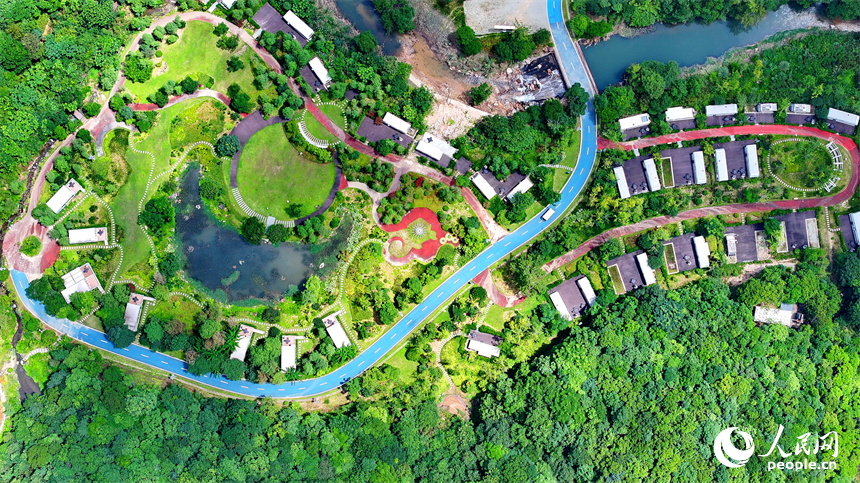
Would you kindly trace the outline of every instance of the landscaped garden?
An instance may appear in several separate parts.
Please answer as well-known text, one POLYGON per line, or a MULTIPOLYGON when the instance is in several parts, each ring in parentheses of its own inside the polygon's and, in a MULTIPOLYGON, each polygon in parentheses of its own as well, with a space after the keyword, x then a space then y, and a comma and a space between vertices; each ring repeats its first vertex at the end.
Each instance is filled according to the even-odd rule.
POLYGON ((251 65, 264 63, 259 57, 241 41, 234 51, 220 48, 216 44, 221 37, 213 35, 214 25, 200 21, 190 21, 182 31, 178 41, 171 45, 163 45, 159 48, 163 55, 152 59, 155 66, 151 78, 143 83, 126 82, 125 86, 136 98, 137 102, 147 102, 147 97, 154 93, 170 80, 178 82, 189 76, 204 85, 211 79, 211 88, 226 94, 228 86, 234 83, 238 84, 254 101, 259 92, 254 83, 254 76, 251 65), (238 57, 246 67, 234 72, 228 71, 227 61, 234 56, 238 57))
POLYGON ((816 140, 803 140, 774 143, 771 148, 769 158, 769 165, 773 174, 792 186, 802 188, 820 188, 833 176, 842 172, 833 170, 833 162, 824 144, 816 140))
MULTIPOLYGON (((308 111, 304 110, 302 113, 302 120, 306 127, 308 133, 317 139, 327 141, 334 144, 340 140, 324 126, 308 111)), ((345 130, 345 121, 342 109, 339 105, 328 103, 318 106, 321 112, 338 127, 345 130)))
POLYGON ((401 258, 405 257, 413 250, 419 250, 425 241, 436 240, 436 234, 429 222, 423 219, 418 219, 413 221, 404 229, 393 232, 390 241, 389 248, 391 255, 397 258, 401 258))
POLYGON ((311 159, 311 155, 307 152, 301 153, 291 145, 284 131, 284 125, 278 124, 265 128, 254 135, 245 146, 241 154, 237 176, 237 180, 243 198, 250 208, 261 214, 281 219, 293 219, 310 214, 327 199, 335 180, 335 166, 333 162, 321 163, 311 159))

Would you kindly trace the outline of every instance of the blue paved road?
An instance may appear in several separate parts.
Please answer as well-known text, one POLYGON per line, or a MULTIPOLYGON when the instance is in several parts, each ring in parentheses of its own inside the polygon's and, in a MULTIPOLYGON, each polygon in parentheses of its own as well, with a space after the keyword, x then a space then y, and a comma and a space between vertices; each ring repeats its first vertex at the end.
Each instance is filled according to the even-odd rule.
MULTIPOLYGON (((582 119, 582 144, 579 159, 573 174, 563 188, 560 201, 554 206, 556 213, 547 221, 542 221, 538 215, 518 229, 491 246, 465 265, 433 292, 376 342, 347 364, 331 374, 317 378, 289 383, 280 386, 228 380, 222 377, 195 376, 187 372, 185 362, 136 345, 123 349, 117 349, 106 339, 103 333, 74 322, 48 316, 43 305, 27 298, 25 291, 29 284, 24 274, 13 270, 11 274, 15 288, 27 309, 51 327, 87 344, 222 390, 250 396, 289 397, 310 397, 332 390, 376 364, 392 349, 420 325, 423 321, 478 274, 534 238, 559 218, 582 191, 595 164, 597 139, 593 106, 589 103, 587 113, 582 119)), ((551 21, 552 32, 564 61, 563 68, 568 71, 569 77, 591 91, 582 63, 561 21, 561 0, 548 0, 549 17, 551 21), (560 23, 564 32, 557 32, 555 25, 560 23), (559 43, 562 33, 566 39, 559 43), (561 48, 566 40, 568 47, 561 48)))
POLYGON ((563 15, 563 4, 562 0, 547 0, 547 9, 549 26, 557 50, 559 55, 559 61, 570 83, 578 83, 590 93, 592 97, 596 94, 593 89, 591 80, 585 67, 584 61, 579 54, 564 22, 563 15))

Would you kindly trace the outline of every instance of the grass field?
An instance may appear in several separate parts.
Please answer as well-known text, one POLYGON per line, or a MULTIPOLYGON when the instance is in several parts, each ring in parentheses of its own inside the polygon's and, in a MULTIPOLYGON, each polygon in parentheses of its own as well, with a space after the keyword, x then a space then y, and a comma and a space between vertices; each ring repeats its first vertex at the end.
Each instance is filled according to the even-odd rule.
MULTIPOLYGON (((303 119, 310 134, 319 139, 329 141, 333 143, 337 142, 338 138, 330 132, 318 121, 306 109, 303 113, 303 119)), ((329 104, 318 106, 322 112, 336 125, 342 129, 345 129, 345 120, 340 107, 329 104)))
POLYGON ((213 34, 214 25, 200 21, 190 21, 181 32, 179 41, 172 45, 162 44, 160 49, 163 53, 163 58, 152 58, 155 65, 152 78, 143 83, 126 82, 125 86, 136 98, 137 102, 147 102, 146 98, 160 88, 169 80, 180 81, 189 75, 200 80, 199 74, 214 78, 213 89, 226 94, 229 84, 236 83, 255 101, 259 92, 253 85, 254 78, 251 69, 252 59, 263 63, 259 56, 240 41, 240 46, 233 52, 221 49, 216 46, 218 37, 213 34), (245 63, 245 68, 236 72, 227 72, 226 61, 235 54, 245 63))
MULTIPOLYGON (((146 191, 147 196, 144 203, 157 191, 158 186, 154 185, 147 192, 147 186, 153 161, 149 155, 136 152, 129 147, 125 154, 130 170, 128 182, 120 188, 114 200, 110 203, 118 226, 122 229, 124 237, 121 241, 124 253, 123 261, 118 273, 118 277, 130 277, 134 280, 143 282, 143 286, 149 286, 147 272, 150 277, 153 270, 148 261, 151 255, 149 242, 137 222, 139 204, 146 191), (135 271, 134 275, 130 275, 129 271, 135 271)), ((178 104, 160 112, 159 117, 152 131, 143 138, 137 134, 132 135, 131 141, 137 150, 152 153, 155 160, 155 174, 163 173, 169 166, 171 150, 169 139, 169 128, 173 119, 191 107, 204 103, 206 99, 195 99, 178 104)), ((163 177, 158 181, 162 181, 167 177, 163 177)))
POLYGON ((776 175, 790 185, 802 188, 813 188, 822 186, 832 175, 837 174, 832 168, 832 161, 824 145, 816 141, 802 141, 798 142, 784 142, 772 147, 770 154, 770 166, 776 175))
MULTIPOLYGON (((560 164, 574 168, 577 166, 581 142, 581 131, 576 131, 570 144, 564 151, 564 158, 560 164)), ((553 187, 555 191, 560 191, 571 175, 571 172, 561 169, 555 169, 553 187)))
POLYGON ((334 182, 335 166, 333 162, 322 164, 307 160, 289 143, 281 125, 272 125, 254 135, 248 142, 242 152, 237 175, 237 180, 244 200, 251 208, 259 213, 283 219, 287 218, 285 210, 289 204, 298 204, 302 205, 301 216, 311 213, 325 201, 334 182))
POLYGON ((191 106, 175 117, 171 123, 169 135, 171 148, 176 149, 185 147, 198 141, 205 141, 213 144, 217 141, 217 137, 225 128, 225 112, 227 108, 218 102, 212 100, 191 106))

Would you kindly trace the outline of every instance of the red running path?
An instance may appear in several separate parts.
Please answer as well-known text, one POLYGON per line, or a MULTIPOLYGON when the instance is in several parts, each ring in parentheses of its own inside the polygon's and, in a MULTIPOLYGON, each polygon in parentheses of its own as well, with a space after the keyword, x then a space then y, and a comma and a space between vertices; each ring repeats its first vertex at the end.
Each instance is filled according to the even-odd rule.
POLYGON ((814 137, 841 145, 850 153, 852 166, 851 177, 845 189, 833 196, 793 200, 782 200, 717 206, 684 211, 673 217, 662 216, 645 220, 632 224, 608 230, 588 240, 578 247, 547 263, 541 268, 546 272, 550 272, 582 256, 610 239, 677 222, 714 215, 769 211, 776 209, 794 210, 837 205, 850 199, 856 190, 860 179, 860 151, 853 140, 820 129, 800 126, 770 125, 747 125, 684 132, 620 143, 600 138, 597 145, 602 149, 611 148, 629 150, 682 141, 714 137, 736 135, 785 135, 814 137))

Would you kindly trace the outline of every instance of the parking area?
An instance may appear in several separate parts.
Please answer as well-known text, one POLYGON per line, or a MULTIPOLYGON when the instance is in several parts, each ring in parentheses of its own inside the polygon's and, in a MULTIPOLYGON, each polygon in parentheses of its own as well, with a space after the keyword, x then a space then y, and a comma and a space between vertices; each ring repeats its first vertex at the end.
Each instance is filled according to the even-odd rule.
POLYGON ((622 256, 608 261, 607 267, 617 266, 618 271, 626 293, 646 285, 639 269, 635 258, 639 253, 643 253, 642 249, 622 256))
POLYGON ((668 239, 664 244, 667 249, 665 253, 666 263, 667 268, 670 273, 682 272, 698 268, 696 257, 693 245, 693 238, 696 236, 693 232, 668 239))
POLYGON ((742 225, 727 227, 725 232, 726 236, 727 254, 730 263, 742 263, 755 261, 759 260, 757 242, 756 232, 764 232, 764 224, 755 224, 753 225, 742 225), (734 249, 735 253, 732 257, 732 247, 731 236, 734 240, 734 249))
POLYGON ((785 232, 787 245, 789 250, 811 247, 820 247, 816 217, 816 212, 813 210, 808 211, 791 213, 775 217, 785 224, 785 232))
POLYGON ((368 143, 373 143, 383 139, 389 139, 406 148, 412 143, 413 138, 394 129, 384 124, 376 124, 372 118, 365 116, 356 132, 357 136, 365 138, 368 143))
POLYGON ((747 123, 756 124, 773 124, 775 121, 775 116, 773 112, 746 112, 745 114, 747 123))
POLYGON ((741 141, 733 141, 724 143, 714 144, 715 149, 721 148, 725 150, 727 168, 730 179, 738 179, 746 176, 746 161, 744 147, 752 144, 756 144, 756 140, 745 140, 741 141))
POLYGON ((854 251, 858 246, 857 240, 855 240, 853 232, 851 228, 850 219, 848 215, 840 215, 838 218, 840 226, 841 233, 846 246, 850 251, 854 251))
POLYGON ((706 126, 710 127, 714 127, 728 125, 732 125, 736 123, 738 119, 733 115, 728 116, 710 116, 706 118, 706 126))
POLYGON ((680 120, 670 123, 670 128, 674 130, 687 130, 697 128, 695 119, 687 119, 685 120, 680 120))
POLYGON ((786 123, 794 125, 804 125, 815 124, 816 120, 815 116, 811 114, 798 114, 788 113, 786 117, 786 123))
POLYGON ((646 127, 631 129, 622 131, 622 140, 627 141, 633 139, 637 139, 649 135, 651 131, 650 127, 646 127))
POLYGON ((848 136, 853 136, 856 128, 855 126, 837 121, 831 120, 827 120, 827 127, 832 130, 840 134, 848 136))

